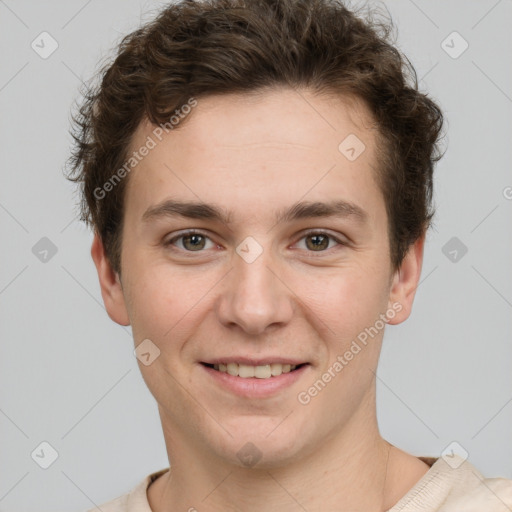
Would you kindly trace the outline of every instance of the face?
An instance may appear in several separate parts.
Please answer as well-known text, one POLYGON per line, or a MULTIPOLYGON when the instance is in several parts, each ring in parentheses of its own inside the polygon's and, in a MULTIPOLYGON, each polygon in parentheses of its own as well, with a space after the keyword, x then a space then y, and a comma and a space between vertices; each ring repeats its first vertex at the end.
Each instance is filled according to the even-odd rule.
POLYGON ((244 454, 262 457, 260 466, 286 464, 319 450, 325 441, 341 435, 354 420, 363 426, 375 420, 374 382, 384 323, 399 323, 408 316, 421 267, 422 241, 411 248, 399 273, 392 270, 384 199, 376 181, 376 139, 370 116, 360 102, 282 89, 256 96, 229 95, 199 99, 183 126, 155 137, 155 125, 141 124, 132 142, 132 151, 146 144, 149 136, 157 143, 130 173, 125 199, 121 280, 113 279, 97 239, 93 248, 107 311, 117 323, 131 324, 136 345, 146 340, 151 364, 138 363, 143 376, 158 405, 164 427, 176 450, 193 447, 210 458, 240 465, 244 454))

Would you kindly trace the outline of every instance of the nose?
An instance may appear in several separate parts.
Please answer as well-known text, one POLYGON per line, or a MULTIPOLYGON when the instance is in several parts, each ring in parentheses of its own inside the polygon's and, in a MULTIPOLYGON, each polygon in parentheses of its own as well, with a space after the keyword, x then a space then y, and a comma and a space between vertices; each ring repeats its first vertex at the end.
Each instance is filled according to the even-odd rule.
POLYGON ((260 335, 276 327, 283 327, 291 320, 293 313, 293 294, 287 286, 277 265, 269 251, 264 250, 254 261, 250 262, 237 254, 233 254, 233 267, 224 280, 222 292, 219 297, 217 308, 217 314, 220 322, 225 326, 231 328, 236 325, 246 333, 252 335, 260 335))

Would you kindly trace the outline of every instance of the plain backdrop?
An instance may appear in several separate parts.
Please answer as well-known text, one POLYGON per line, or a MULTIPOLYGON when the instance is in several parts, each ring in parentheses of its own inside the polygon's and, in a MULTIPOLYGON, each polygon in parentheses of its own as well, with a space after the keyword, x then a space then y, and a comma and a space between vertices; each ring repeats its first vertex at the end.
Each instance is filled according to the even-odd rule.
MULTIPOLYGON (((143 382, 135 359, 131 331, 112 322, 104 310, 95 269, 90 257, 91 233, 76 218, 77 195, 62 173, 70 148, 69 115, 82 80, 88 80, 121 37, 154 16, 163 2, 134 0, 52 0, 47 2, 2 0, 0 4, 0 128, 1 154, 0 221, 3 244, 0 273, 0 511, 81 511, 131 490, 144 476, 168 465, 156 404, 143 382), (42 455, 56 459, 47 469, 41 468, 42 455)), ((387 328, 378 375, 378 419, 384 438, 415 455, 439 456, 453 442, 485 476, 512 477, 512 222, 511 136, 512 132, 512 68, 510 64, 512 2, 506 0, 456 1, 397 0, 378 4, 388 8, 398 28, 398 44, 416 68, 421 87, 441 105, 447 120, 446 154, 437 167, 435 181, 436 223, 428 235, 422 277, 412 317, 404 324, 387 328)))

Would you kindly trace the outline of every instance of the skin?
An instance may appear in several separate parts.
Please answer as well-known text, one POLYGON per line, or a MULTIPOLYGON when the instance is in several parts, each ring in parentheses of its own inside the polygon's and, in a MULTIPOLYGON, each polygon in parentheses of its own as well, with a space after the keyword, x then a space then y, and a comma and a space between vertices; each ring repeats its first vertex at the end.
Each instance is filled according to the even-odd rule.
MULTIPOLYGON (((187 120, 160 141, 130 174, 126 192, 120 278, 112 269, 97 235, 90 250, 98 272, 104 304, 111 319, 122 325, 131 324, 136 345, 149 338, 161 352, 149 367, 138 362, 143 378, 158 404, 172 475, 165 473, 147 489, 151 510, 247 511, 346 510, 376 511, 390 509, 429 469, 425 463, 386 442, 379 433, 376 416, 375 377, 384 329, 376 336, 305 406, 296 400, 299 393, 309 388, 350 346, 352 341, 397 302, 402 308, 387 324, 400 324, 409 316, 421 271, 424 237, 411 246, 398 271, 391 266, 385 202, 374 176, 377 167, 375 129, 366 107, 355 98, 319 96, 308 90, 296 91, 282 88, 256 95, 230 95, 201 98, 187 120), (199 361, 236 354, 256 357, 269 354, 295 357, 311 364, 295 383, 272 397, 252 399, 237 396, 217 385, 199 361), (231 211, 230 224, 178 217, 142 222, 146 209, 168 199, 212 203, 231 211), (328 201, 342 198, 366 211, 365 223, 354 216, 304 219, 275 224, 274 212, 300 201, 328 201), (366 150, 352 163, 337 148, 350 133, 365 143, 366 150), (264 251, 254 262, 248 263, 235 252, 238 245, 251 235, 264 251), (236 454, 249 441, 263 454, 256 466, 245 467, 236 454), (182 238, 167 246, 163 243, 191 228, 202 231, 199 252, 182 238), (316 248, 304 230, 313 228, 346 242, 340 245, 330 237, 328 247, 316 248)), ((134 136, 131 149, 142 146, 155 127, 143 121, 134 136)))

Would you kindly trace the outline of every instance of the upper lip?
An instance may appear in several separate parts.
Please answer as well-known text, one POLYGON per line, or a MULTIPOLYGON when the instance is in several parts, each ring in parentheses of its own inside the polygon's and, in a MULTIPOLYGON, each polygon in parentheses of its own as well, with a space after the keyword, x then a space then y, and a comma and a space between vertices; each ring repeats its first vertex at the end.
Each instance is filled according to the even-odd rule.
POLYGON ((272 356, 256 358, 250 358, 242 356, 231 356, 227 357, 213 358, 200 362, 208 364, 221 364, 238 363, 251 366, 263 366, 269 364, 285 364, 296 365, 307 364, 307 362, 301 359, 297 359, 279 356, 272 356))

